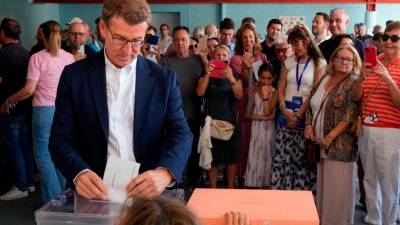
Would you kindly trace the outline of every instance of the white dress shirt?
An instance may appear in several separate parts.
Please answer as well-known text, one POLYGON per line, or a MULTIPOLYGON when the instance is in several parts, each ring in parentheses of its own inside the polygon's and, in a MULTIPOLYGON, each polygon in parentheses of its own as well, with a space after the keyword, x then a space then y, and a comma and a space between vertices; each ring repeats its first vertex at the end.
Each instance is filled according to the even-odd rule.
POLYGON ((107 99, 109 123, 109 130, 107 154, 108 156, 112 155, 130 161, 135 161, 134 150, 134 142, 133 138, 134 126, 134 107, 136 75, 137 57, 128 65, 122 68, 115 67, 108 59, 104 52, 105 56, 107 99))

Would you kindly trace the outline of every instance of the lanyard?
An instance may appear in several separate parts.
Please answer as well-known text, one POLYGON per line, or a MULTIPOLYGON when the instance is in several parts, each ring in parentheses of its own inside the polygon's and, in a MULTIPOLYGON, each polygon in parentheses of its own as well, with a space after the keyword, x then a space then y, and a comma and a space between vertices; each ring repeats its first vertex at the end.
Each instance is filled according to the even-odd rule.
POLYGON ((296 71, 296 78, 297 88, 297 92, 299 91, 301 84, 302 79, 304 72, 306 69, 311 59, 311 57, 308 57, 307 61, 306 62, 303 70, 299 78, 299 59, 297 60, 296 71))

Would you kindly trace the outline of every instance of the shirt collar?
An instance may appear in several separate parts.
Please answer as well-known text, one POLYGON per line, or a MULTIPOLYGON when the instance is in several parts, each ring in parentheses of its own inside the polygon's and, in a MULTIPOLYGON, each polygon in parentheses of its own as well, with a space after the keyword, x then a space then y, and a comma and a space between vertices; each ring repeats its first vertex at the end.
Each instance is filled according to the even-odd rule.
POLYGON ((104 53, 105 61, 106 68, 113 69, 111 70, 118 71, 126 71, 131 72, 135 70, 136 69, 137 61, 137 57, 134 58, 131 63, 122 68, 118 68, 113 64, 112 63, 108 58, 105 51, 105 47, 104 49, 104 53))

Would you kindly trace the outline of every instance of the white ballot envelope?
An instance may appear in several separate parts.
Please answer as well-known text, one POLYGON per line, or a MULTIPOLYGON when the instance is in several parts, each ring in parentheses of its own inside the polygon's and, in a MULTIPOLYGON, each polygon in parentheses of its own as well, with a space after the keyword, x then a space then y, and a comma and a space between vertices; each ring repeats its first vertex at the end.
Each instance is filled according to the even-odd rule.
POLYGON ((126 188, 129 183, 133 178, 137 176, 139 172, 140 164, 136 162, 127 161, 114 156, 109 155, 103 179, 104 182, 108 188, 108 196, 110 201, 115 202, 123 203, 127 196, 126 188))

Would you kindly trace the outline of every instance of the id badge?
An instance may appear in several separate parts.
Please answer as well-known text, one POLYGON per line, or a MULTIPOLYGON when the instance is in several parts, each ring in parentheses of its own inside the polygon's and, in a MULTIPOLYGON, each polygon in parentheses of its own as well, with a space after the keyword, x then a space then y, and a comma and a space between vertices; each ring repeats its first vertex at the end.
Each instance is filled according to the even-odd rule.
POLYGON ((303 102, 303 97, 301 96, 293 96, 292 101, 294 106, 293 111, 295 112, 299 110, 303 102))

